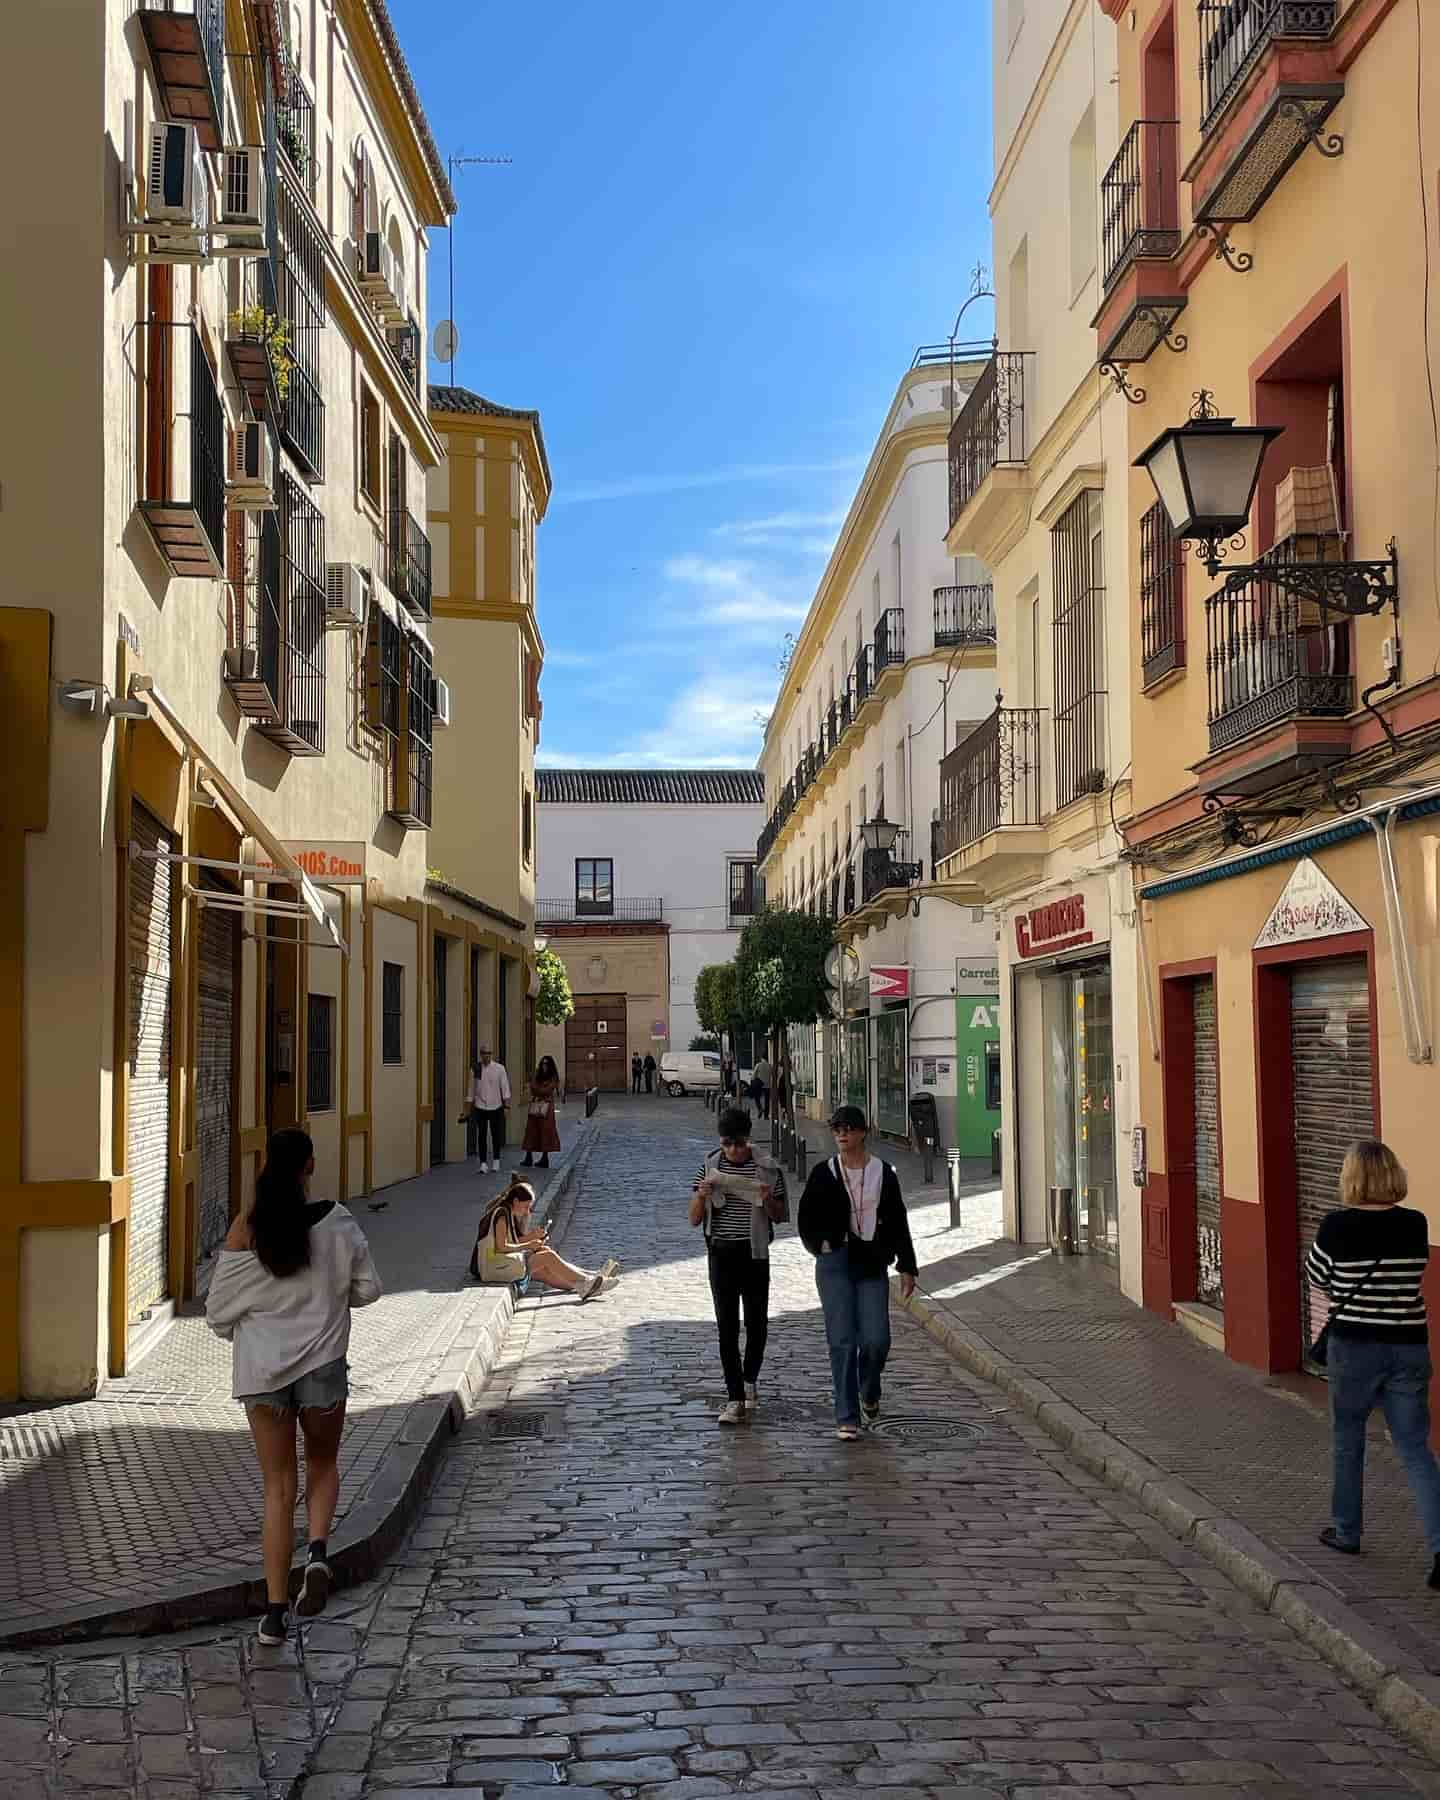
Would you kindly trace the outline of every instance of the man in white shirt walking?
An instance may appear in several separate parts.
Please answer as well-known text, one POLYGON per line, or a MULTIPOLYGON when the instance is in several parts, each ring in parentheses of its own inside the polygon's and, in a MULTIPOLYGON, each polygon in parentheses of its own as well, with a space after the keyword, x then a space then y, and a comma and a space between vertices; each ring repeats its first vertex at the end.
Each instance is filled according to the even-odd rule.
POLYGON ((505 1066, 493 1058, 490 1048, 483 1044, 479 1049, 479 1060, 473 1067, 469 1098, 473 1112, 478 1121, 482 1172, 499 1171, 501 1154, 505 1145, 505 1119, 511 1100, 511 1086, 505 1066))

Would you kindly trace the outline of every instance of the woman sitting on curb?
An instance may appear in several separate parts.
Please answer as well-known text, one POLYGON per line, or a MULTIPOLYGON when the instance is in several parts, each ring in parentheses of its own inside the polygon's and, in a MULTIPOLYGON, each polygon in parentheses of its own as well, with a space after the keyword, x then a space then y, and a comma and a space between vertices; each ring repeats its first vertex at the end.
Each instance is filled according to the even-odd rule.
MULTIPOLYGON (((488 1204, 480 1220, 470 1265, 470 1275, 487 1285, 521 1284, 532 1277, 562 1291, 576 1293, 582 1303, 599 1293, 607 1277, 606 1272, 591 1273, 568 1263, 549 1247, 548 1225, 532 1229, 532 1216, 536 1198, 534 1188, 515 1174, 506 1189, 488 1204)), ((606 1269, 617 1272, 619 1263, 607 1262, 606 1269)))

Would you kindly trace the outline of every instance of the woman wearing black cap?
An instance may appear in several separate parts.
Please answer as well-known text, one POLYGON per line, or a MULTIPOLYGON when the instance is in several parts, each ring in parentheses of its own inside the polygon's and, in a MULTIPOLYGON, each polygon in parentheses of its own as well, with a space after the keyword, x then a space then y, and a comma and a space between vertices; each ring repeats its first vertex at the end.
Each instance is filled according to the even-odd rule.
POLYGON ((799 1205, 798 1232, 807 1249, 816 1257, 816 1281, 824 1315, 833 1377, 837 1436, 847 1441, 859 1438, 862 1422, 872 1424, 880 1415, 881 1378, 890 1348, 888 1267, 898 1267, 903 1297, 913 1293, 917 1266, 896 1169, 866 1151, 867 1123, 862 1109, 848 1105, 839 1107, 830 1120, 838 1155, 816 1166, 809 1177, 799 1205))

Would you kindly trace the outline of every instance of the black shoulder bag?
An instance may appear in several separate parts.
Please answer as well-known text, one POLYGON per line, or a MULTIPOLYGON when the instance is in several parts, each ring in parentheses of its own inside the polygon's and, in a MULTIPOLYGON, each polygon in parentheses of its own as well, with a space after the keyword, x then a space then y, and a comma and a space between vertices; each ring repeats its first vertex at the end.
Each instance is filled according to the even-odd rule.
POLYGON ((1318 1367, 1328 1367, 1328 1350, 1331 1326, 1351 1303, 1357 1300, 1379 1268, 1383 1257, 1376 1260, 1357 1287, 1334 1309, 1307 1352, 1308 1361, 1318 1367))

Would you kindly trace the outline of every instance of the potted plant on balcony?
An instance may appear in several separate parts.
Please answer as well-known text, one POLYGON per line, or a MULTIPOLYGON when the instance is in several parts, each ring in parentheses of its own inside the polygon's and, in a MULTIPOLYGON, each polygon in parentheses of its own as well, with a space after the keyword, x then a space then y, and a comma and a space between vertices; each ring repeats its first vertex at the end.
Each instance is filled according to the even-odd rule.
POLYGON ((294 363, 289 323, 258 303, 237 308, 229 317, 232 357, 242 384, 254 404, 261 405, 270 386, 282 403, 287 397, 294 363), (245 346, 258 348, 259 356, 246 356, 245 346))
POLYGON ((287 117, 280 120, 277 127, 277 135, 279 143, 297 174, 304 180, 308 178, 309 153, 302 134, 293 119, 287 117))

